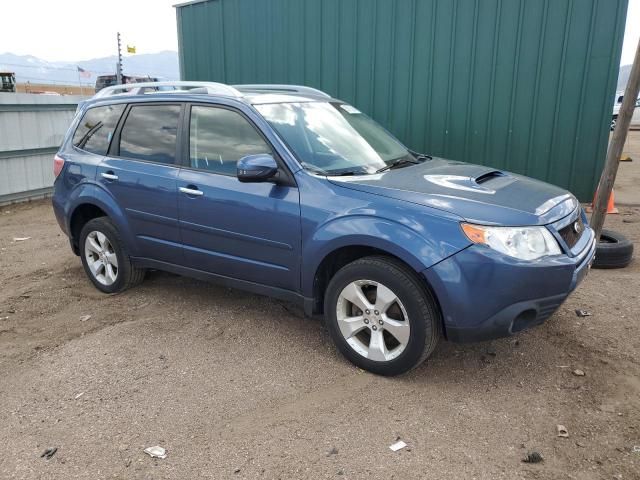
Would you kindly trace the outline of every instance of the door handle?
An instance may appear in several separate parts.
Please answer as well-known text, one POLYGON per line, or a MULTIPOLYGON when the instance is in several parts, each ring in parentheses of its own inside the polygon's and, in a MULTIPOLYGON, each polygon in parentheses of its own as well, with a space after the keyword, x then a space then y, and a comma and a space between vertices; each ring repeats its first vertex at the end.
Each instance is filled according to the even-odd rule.
POLYGON ((188 195, 199 196, 203 196, 204 192, 199 190, 196 188, 181 187, 180 186, 179 191, 188 195))
POLYGON ((112 181, 118 180, 118 176, 116 175, 111 172, 104 172, 106 173, 102 173, 101 176, 106 179, 112 181))

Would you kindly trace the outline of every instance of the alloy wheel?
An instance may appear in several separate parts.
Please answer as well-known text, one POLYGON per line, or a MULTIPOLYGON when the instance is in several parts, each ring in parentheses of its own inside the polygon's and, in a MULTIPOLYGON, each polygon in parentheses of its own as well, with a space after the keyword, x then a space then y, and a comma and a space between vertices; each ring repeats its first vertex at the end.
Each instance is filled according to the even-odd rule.
POLYGON ((338 326, 343 337, 352 349, 367 359, 383 362, 395 359, 404 351, 408 344, 410 336, 410 322, 405 308, 396 294, 390 289, 381 283, 369 280, 358 280, 348 284, 340 293, 336 308, 338 326))
POLYGON ((92 231, 87 236, 85 242, 85 258, 90 271, 96 280, 100 283, 106 286, 110 286, 117 280, 118 274, 118 261, 117 256, 110 241, 102 232, 96 231, 92 231))

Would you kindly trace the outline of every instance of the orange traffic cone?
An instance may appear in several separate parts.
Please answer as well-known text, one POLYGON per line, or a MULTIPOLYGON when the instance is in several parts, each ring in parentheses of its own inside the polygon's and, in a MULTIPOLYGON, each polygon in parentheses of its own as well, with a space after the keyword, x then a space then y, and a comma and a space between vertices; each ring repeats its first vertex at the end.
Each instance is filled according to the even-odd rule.
MULTIPOLYGON (((608 200, 607 209, 606 213, 609 214, 618 214, 619 210, 615 207, 615 197, 613 189, 612 188, 611 194, 608 200)), ((596 190, 593 201, 590 207, 587 207, 586 211, 590 214, 593 210, 598 191, 596 190)))

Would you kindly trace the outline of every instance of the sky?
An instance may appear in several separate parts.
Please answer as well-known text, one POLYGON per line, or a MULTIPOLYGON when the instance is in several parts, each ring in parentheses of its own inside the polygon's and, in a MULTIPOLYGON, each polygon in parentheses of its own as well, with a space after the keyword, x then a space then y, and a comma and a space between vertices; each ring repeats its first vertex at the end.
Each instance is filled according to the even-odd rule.
POLYGON ((627 15, 626 27, 621 60, 621 65, 631 64, 633 61, 640 36, 640 0, 629 0, 629 5, 627 15))
POLYGON ((48 61, 78 61, 115 55, 117 51, 117 31, 121 32, 123 51, 127 44, 136 46, 137 53, 154 53, 165 50, 177 50, 176 14, 173 5, 185 0, 17 0, 0 0, 8 3, 2 7, 2 41, 0 45, 0 53, 9 52, 21 55, 32 55, 48 61))
MULTIPOLYGON (((2 7, 2 41, 0 45, 0 53, 9 52, 22 55, 30 54, 48 61, 77 61, 113 55, 116 51, 116 32, 121 31, 123 44, 135 45, 138 53, 153 53, 164 50, 177 50, 177 40, 175 10, 172 5, 185 0, 18 0, 14 1, 2 0, 8 3, 2 7)), ((621 64, 630 64, 633 60, 640 33, 640 0, 630 0, 621 64)))

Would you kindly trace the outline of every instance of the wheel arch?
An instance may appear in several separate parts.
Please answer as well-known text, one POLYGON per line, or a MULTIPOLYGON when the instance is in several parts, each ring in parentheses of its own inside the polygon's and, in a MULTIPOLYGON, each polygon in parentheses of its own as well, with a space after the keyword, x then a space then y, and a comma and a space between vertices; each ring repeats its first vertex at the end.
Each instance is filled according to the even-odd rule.
POLYGON ((94 218, 105 216, 112 221, 127 244, 133 247, 132 236, 123 212, 112 196, 103 189, 93 184, 88 184, 75 191, 73 196, 69 202, 67 231, 69 232, 70 239, 73 251, 77 256, 79 253, 79 238, 82 228, 86 223, 94 218))
POLYGON ((79 241, 80 233, 85 224, 91 220, 99 217, 108 216, 106 212, 96 205, 92 203, 82 203, 75 208, 72 213, 69 224, 69 230, 72 248, 75 254, 79 256, 79 241))
MULTIPOLYGON (((404 263, 416 274, 456 253, 468 245, 468 240, 458 241, 451 236, 450 228, 443 229, 441 225, 434 225, 432 229, 425 229, 420 233, 402 222, 378 216, 364 215, 349 215, 343 217, 335 218, 316 229, 310 238, 303 240, 301 284, 301 293, 307 298, 316 298, 315 288, 319 274, 327 271, 327 264, 345 258, 351 261, 370 254, 381 254, 393 257, 404 263), (448 241, 442 240, 443 235, 448 241)), ((456 223, 454 231, 460 230, 456 223)))
POLYGON ((423 267, 416 268, 416 265, 422 265, 408 252, 398 255, 398 250, 378 247, 363 243, 339 246, 326 254, 315 268, 311 288, 311 314, 319 315, 324 313, 324 299, 328 285, 334 275, 343 267, 350 263, 359 259, 372 256, 385 257, 399 264, 416 278, 424 288, 425 292, 433 298, 442 322, 441 307, 434 290, 424 276, 420 273, 423 267))

